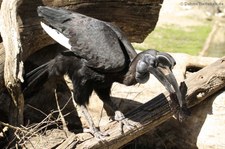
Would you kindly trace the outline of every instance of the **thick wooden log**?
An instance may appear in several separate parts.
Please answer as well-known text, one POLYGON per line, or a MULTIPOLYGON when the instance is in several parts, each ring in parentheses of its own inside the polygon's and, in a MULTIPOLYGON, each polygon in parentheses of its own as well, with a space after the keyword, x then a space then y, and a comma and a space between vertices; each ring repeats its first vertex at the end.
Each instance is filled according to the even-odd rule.
MULTIPOLYGON (((76 145, 77 148, 116 148, 120 147, 145 133, 159 125, 170 118, 174 114, 171 110, 167 101, 170 100, 167 92, 163 94, 161 94, 133 111, 127 114, 127 117, 134 122, 137 127, 132 130, 125 130, 125 134, 121 134, 119 130, 119 124, 114 122, 107 125, 106 128, 111 128, 105 132, 110 133, 110 137, 107 137, 105 141, 100 141, 94 138, 90 138, 82 143, 76 145)), ((214 63, 189 76, 185 81, 185 83, 188 89, 186 96, 188 107, 194 106, 221 89, 225 86, 225 56, 214 63)))
POLYGON ((2 2, 1 9, 1 18, 2 22, 1 27, 1 34, 4 42, 3 42, 5 50, 5 59, 4 74, 4 78, 5 84, 7 88, 11 95, 12 99, 10 106, 10 114, 9 118, 10 123, 16 126, 23 124, 23 108, 24 102, 23 95, 21 91, 20 83, 23 82, 22 71, 23 73, 22 50, 20 37, 19 25, 17 21, 18 17, 17 12, 17 7, 21 4, 22 0, 16 0, 8 1, 6 0, 2 2))
POLYGON ((4 80, 3 75, 4 77, 4 67, 5 57, 5 53, 3 45, 2 41, 0 44, 0 95, 3 89, 4 88, 5 88, 4 80))
POLYGON ((18 8, 18 14, 19 18, 17 18, 18 24, 20 25, 20 29, 19 33, 21 37, 21 41, 24 52, 23 59, 25 59, 30 55, 36 51, 50 44, 55 43, 42 29, 40 25, 40 19, 37 15, 37 7, 41 5, 45 5, 55 7, 60 7, 64 8, 84 14, 103 20, 115 23, 123 30, 131 41, 142 42, 147 35, 153 30, 158 20, 159 11, 161 7, 163 0, 150 0, 152 1, 141 0, 123 1, 117 0, 115 1, 103 0, 98 1, 88 0, 29 0, 24 0, 18 8))

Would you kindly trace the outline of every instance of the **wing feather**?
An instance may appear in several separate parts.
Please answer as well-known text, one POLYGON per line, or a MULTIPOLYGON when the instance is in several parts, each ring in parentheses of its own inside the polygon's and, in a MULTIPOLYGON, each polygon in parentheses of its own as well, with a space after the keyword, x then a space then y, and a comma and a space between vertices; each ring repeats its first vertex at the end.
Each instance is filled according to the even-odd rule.
POLYGON ((87 66, 97 69, 100 71, 111 72, 115 72, 120 71, 127 66, 126 61, 128 53, 129 59, 133 59, 136 55, 136 53, 133 48, 129 42, 126 38, 122 38, 122 34, 120 30, 113 26, 103 21, 98 20, 75 12, 68 11, 63 9, 46 7, 38 7, 38 14, 44 19, 46 24, 54 29, 59 32, 67 38, 69 39, 69 44, 71 45, 71 49, 74 54, 82 58, 87 60, 87 66), (121 47, 121 42, 125 46, 121 47), (121 48, 125 48, 125 50, 121 48))

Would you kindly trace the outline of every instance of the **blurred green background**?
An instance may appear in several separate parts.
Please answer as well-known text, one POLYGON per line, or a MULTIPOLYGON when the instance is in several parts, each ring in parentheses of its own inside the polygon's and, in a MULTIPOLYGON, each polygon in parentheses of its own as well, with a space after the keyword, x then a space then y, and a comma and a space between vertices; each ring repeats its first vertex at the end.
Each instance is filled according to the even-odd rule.
POLYGON ((220 57, 225 55, 225 14, 223 10, 225 10, 225 6, 221 5, 215 6, 192 5, 179 0, 172 1, 164 1, 162 7, 160 11, 159 19, 154 31, 149 34, 146 38, 143 43, 132 43, 136 50, 144 50, 152 48, 160 51, 186 53, 191 55, 212 56, 216 57, 220 57))
POLYGON ((145 50, 149 48, 157 49, 161 51, 172 52, 178 52, 185 53, 193 55, 198 55, 201 51, 205 42, 207 37, 211 30, 211 24, 209 21, 207 24, 199 26, 193 26, 183 27, 172 25, 167 25, 156 27, 154 31, 148 35, 144 42, 140 44, 136 43, 132 43, 136 50, 145 50))

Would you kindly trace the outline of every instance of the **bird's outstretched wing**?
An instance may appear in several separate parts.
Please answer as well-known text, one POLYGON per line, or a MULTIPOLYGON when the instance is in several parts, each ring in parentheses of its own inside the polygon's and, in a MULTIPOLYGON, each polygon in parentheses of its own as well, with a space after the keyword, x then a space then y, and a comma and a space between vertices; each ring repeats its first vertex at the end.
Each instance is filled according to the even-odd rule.
POLYGON ((131 45, 127 39, 122 37, 121 31, 111 25, 107 24, 107 23, 84 15, 77 13, 58 8, 53 8, 40 6, 38 9, 38 15, 43 18, 44 22, 44 26, 53 30, 58 33, 52 33, 47 31, 50 36, 64 46, 72 51, 75 55, 84 59, 87 61, 87 66, 97 69, 99 71, 110 72, 114 72, 121 71, 126 65, 126 63, 131 61, 134 56, 136 56, 136 53, 131 45), (57 34, 62 37, 56 39, 57 34))

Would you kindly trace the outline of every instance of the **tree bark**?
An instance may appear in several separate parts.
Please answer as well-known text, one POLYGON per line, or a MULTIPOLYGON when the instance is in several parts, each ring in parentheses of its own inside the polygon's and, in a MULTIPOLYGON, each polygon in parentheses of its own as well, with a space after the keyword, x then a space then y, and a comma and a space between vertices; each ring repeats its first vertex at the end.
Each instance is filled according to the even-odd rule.
POLYGON ((20 30, 21 42, 24 50, 23 59, 25 59, 33 53, 38 50, 48 45, 55 43, 43 30, 40 25, 40 19, 37 15, 37 7, 41 5, 56 7, 60 7, 74 11, 96 18, 106 21, 112 22, 119 26, 125 33, 131 41, 136 42, 142 42, 149 33, 154 29, 156 24, 158 20, 159 12, 163 0, 152 0, 154 1, 138 0, 125 1, 117 0, 114 1, 106 0, 95 1, 91 0, 45 0, 23 0, 22 4, 18 9, 18 16, 21 17, 17 20, 20 25, 20 30))
POLYGON ((1 34, 4 42, 3 42, 5 50, 5 58, 4 77, 5 85, 11 95, 12 99, 10 105, 10 111, 9 120, 11 125, 18 126, 22 124, 23 124, 23 110, 24 102, 23 95, 21 92, 21 88, 20 83, 23 82, 22 71, 23 73, 22 51, 19 28, 17 11, 17 7, 22 3, 22 0, 14 0, 8 1, 6 0, 2 2, 1 11, 1 17, 2 22, 1 27, 1 34))
MULTIPOLYGON (((87 140, 81 143, 76 146, 78 148, 118 148, 147 132, 169 119, 173 114, 170 108, 168 101, 170 100, 168 93, 163 93, 165 94, 161 94, 138 108, 128 113, 127 117, 134 122, 137 127, 132 130, 125 130, 123 136, 118 129, 119 128, 119 124, 115 122, 109 124, 105 127, 110 129, 105 132, 110 133, 110 137, 107 137, 105 141, 100 141, 94 138, 90 138, 87 140)), ((194 106, 221 89, 225 86, 225 56, 214 63, 189 76, 185 81, 185 83, 188 89, 186 95, 186 99, 188 107, 190 108, 194 106)))
POLYGON ((4 67, 5 57, 5 53, 3 45, 2 41, 0 44, 0 95, 3 90, 3 88, 5 88, 4 80, 3 75, 4 77, 4 67))

